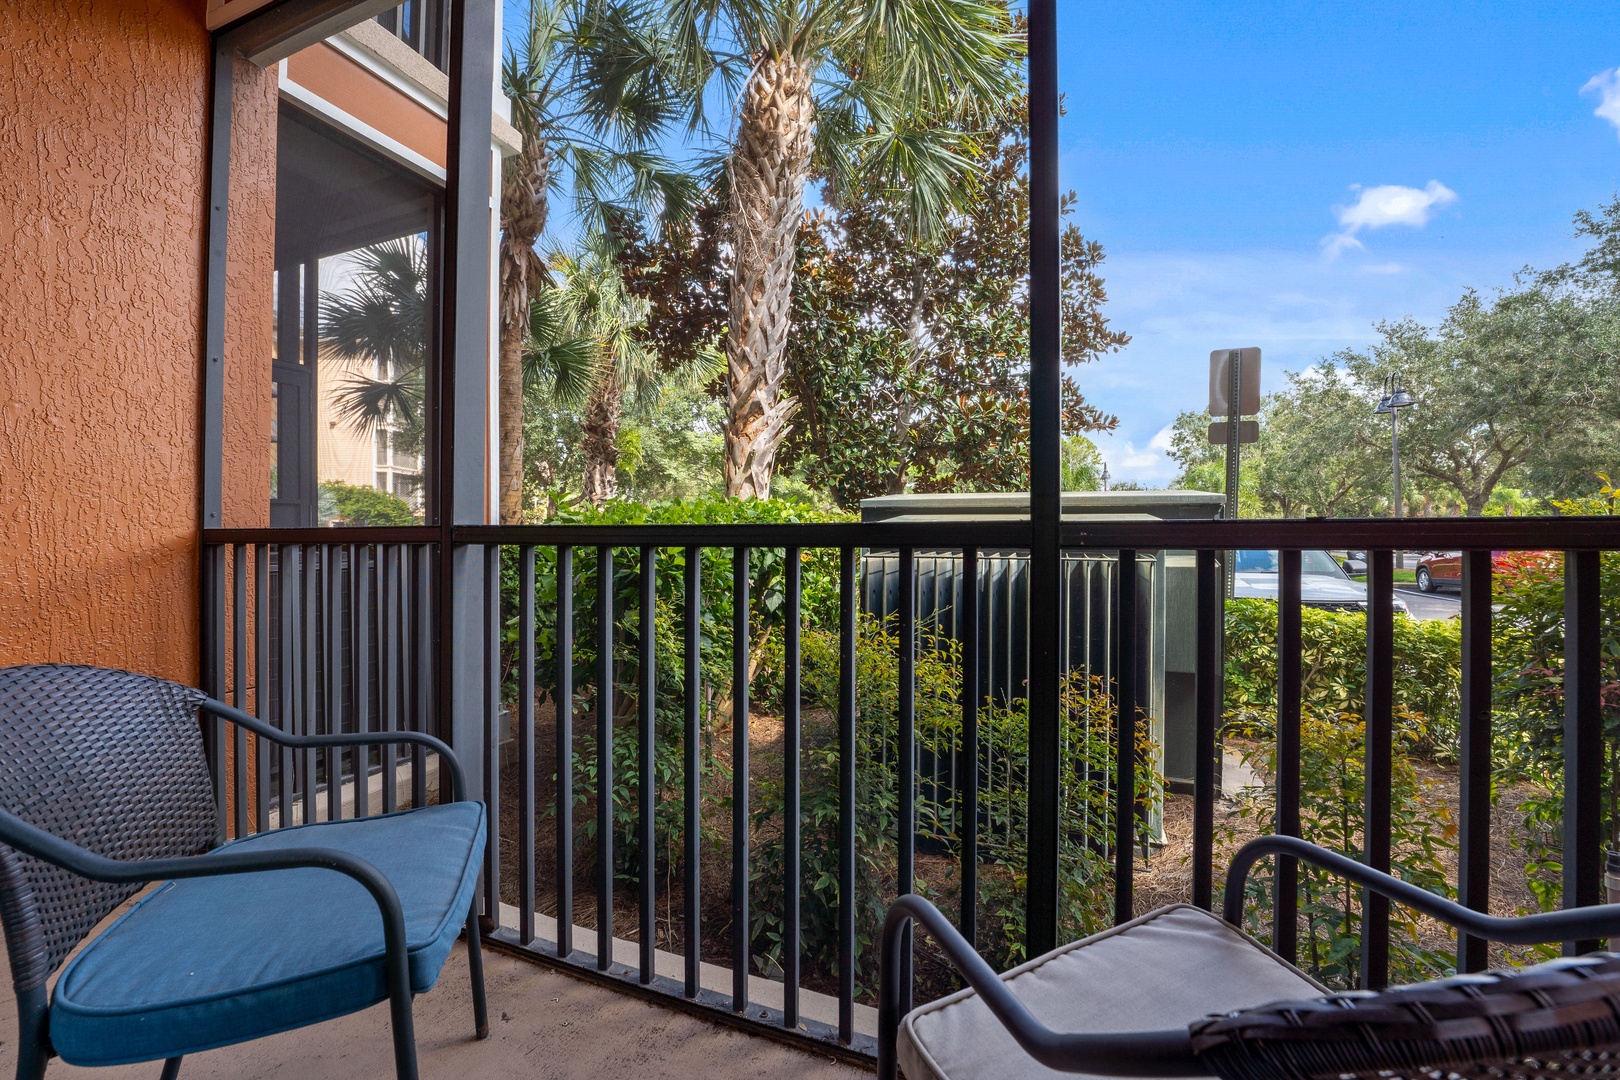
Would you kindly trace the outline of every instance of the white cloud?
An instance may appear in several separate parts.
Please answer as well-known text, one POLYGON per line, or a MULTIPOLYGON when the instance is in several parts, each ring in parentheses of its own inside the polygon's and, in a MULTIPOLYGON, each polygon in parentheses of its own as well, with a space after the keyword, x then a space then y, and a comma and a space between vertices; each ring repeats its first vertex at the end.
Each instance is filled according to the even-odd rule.
POLYGON ((1324 248, 1330 259, 1348 249, 1365 247, 1355 234, 1365 229, 1377 229, 1392 225, 1403 225, 1420 228, 1427 224, 1436 208, 1457 200, 1457 194, 1438 181, 1433 179, 1422 189, 1402 185, 1352 186, 1351 190, 1359 192, 1356 202, 1348 206, 1338 207, 1336 211, 1342 230, 1323 239, 1324 248))
POLYGON ((1612 71, 1603 71, 1591 79, 1582 87, 1581 94, 1596 93, 1599 97, 1599 104, 1593 114, 1607 121, 1616 128, 1617 134, 1620 134, 1620 67, 1612 71))

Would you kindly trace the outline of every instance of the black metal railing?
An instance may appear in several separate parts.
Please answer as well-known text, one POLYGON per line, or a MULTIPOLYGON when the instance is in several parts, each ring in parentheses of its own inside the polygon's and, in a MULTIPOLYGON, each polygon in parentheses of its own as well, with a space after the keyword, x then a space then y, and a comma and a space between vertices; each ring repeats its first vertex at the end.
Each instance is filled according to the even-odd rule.
MULTIPOLYGON (((957 925, 976 944, 986 915, 978 903, 986 853, 978 823, 986 796, 985 722, 1009 695, 988 693, 983 580, 987 561, 1028 546, 1024 521, 794 525, 456 527, 453 544, 484 556, 485 783, 492 833, 484 893, 492 941, 789 1037, 864 1055, 874 1048, 855 977, 864 950, 857 875, 865 872, 856 766, 875 716, 862 714, 863 621, 886 613, 898 651, 888 748, 896 765, 893 893, 916 887, 920 799, 946 797, 919 771, 919 639, 949 638, 961 682, 947 755, 954 841, 944 848, 960 877, 957 925), (746 719, 755 696, 778 703, 781 747, 766 772, 748 766, 757 749, 749 721, 730 723, 729 792, 706 790, 716 714, 746 719), (805 903, 832 888, 837 955, 813 965, 803 952, 805 903), (805 819, 810 751, 836 771, 834 823, 805 819), (808 602, 834 625, 836 679, 803 658, 808 602), (806 880, 802 854, 825 839, 836 851, 830 882, 806 880), (805 598, 804 559, 823 558, 837 595, 805 598), (919 588, 919 555, 951 560, 956 584, 919 588), (761 843, 778 844, 768 912, 759 902, 761 843), (729 870, 729 895, 718 914, 705 905, 705 875, 729 870), (776 926, 777 959, 768 966, 759 955, 762 925, 776 926), (892 601, 878 602, 873 567, 893 584, 892 601), (807 708, 807 674, 832 687, 807 708), (580 890, 594 894, 594 913, 575 907, 580 890), (775 814, 769 837, 758 831, 766 809, 775 814), (703 604, 730 608, 723 625, 703 604), (708 662, 729 637, 724 666, 708 662)), ((1132 566, 1160 552, 1192 552, 1193 754, 1190 901, 1214 905, 1225 552, 1253 548, 1280 550, 1274 830, 1300 834, 1301 550, 1367 549, 1364 861, 1389 868, 1394 724, 1393 551, 1463 549, 1458 900, 1485 911, 1490 885, 1492 551, 1566 552, 1563 898, 1572 906, 1602 901, 1599 552, 1620 550, 1620 518, 1065 522, 1061 543, 1070 556, 1132 566)), ((439 583, 426 541, 440 531, 336 529, 271 544, 272 533, 206 532, 207 639, 235 697, 296 731, 363 723, 434 731, 439 583), (272 587, 274 562, 296 552, 272 587)), ((1153 587, 1150 574, 1110 574, 1105 649, 1089 660, 1126 722, 1114 726, 1111 775, 1084 774, 1113 807, 1105 854, 1114 920, 1133 917, 1135 860, 1146 793, 1139 791, 1136 728, 1150 719, 1138 590, 1153 587)), ((327 776, 352 777, 359 764, 258 763, 257 799, 312 800, 327 776)), ((1380 987, 1390 976, 1390 910, 1376 898, 1365 903, 1360 936, 1360 983, 1380 987)), ((1272 943, 1287 958, 1298 952, 1296 868, 1283 858, 1274 873, 1272 943)), ((1026 781, 1025 821, 1057 818, 1061 793, 1026 781)), ((1461 970, 1485 966, 1485 943, 1466 938, 1457 945, 1461 970)), ((223 795, 251 788, 238 753, 223 795)))
MULTIPOLYGON (((205 555, 207 638, 213 694, 296 735, 409 729, 439 735, 432 706, 435 678, 430 617, 434 602, 434 546, 415 530, 389 530, 403 536, 355 541, 353 530, 284 530, 251 534, 236 542, 208 545, 205 555)), ((402 752, 391 746, 318 751, 273 750, 261 739, 252 757, 246 735, 217 720, 209 733, 218 793, 228 835, 237 836, 293 823, 388 812, 436 797, 437 767, 419 751, 402 752)))

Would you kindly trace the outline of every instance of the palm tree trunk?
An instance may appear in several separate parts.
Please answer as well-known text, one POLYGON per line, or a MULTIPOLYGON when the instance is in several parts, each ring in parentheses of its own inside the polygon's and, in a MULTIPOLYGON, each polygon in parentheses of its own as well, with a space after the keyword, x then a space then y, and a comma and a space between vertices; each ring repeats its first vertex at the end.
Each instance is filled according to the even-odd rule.
POLYGON ((790 323, 797 231, 802 213, 802 193, 810 168, 813 126, 812 69, 792 57, 761 58, 745 91, 736 143, 729 163, 731 196, 729 224, 735 252, 731 284, 729 333, 726 341, 730 409, 726 426, 725 485, 729 497, 769 498, 776 453, 787 432, 795 402, 781 391, 786 373, 785 346, 790 323))
POLYGON ((623 387, 617 376, 605 378, 586 404, 581 426, 584 461, 583 495, 594 505, 600 505, 616 495, 617 437, 622 416, 623 387))
POLYGON ((522 354, 529 323, 530 282, 544 269, 533 247, 546 225, 550 158, 543 140, 532 134, 526 134, 522 150, 503 164, 499 265, 499 392, 498 396, 500 522, 507 525, 521 521, 524 454, 523 418, 524 396, 522 354))

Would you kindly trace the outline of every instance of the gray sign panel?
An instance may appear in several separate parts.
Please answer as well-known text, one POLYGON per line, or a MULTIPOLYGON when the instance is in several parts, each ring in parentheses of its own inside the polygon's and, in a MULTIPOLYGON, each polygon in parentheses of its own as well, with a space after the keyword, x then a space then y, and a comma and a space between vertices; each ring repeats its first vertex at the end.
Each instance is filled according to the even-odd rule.
POLYGON ((1240 375, 1241 387, 1239 416, 1258 414, 1260 406, 1260 385, 1261 351, 1257 346, 1240 349, 1214 349, 1210 355, 1209 413, 1214 417, 1229 416, 1228 398, 1231 379, 1230 364, 1234 354, 1242 354, 1240 375))

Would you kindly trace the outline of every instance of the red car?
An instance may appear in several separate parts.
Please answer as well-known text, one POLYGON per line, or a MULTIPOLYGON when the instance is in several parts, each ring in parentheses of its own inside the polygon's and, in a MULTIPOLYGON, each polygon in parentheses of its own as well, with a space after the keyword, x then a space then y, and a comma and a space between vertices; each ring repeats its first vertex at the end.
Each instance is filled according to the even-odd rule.
MULTIPOLYGON (((1416 583, 1419 590, 1426 593, 1438 591, 1441 586, 1461 588, 1462 553, 1458 551, 1424 553, 1420 558, 1416 570, 1416 583)), ((1524 563, 1528 560, 1532 562, 1557 553, 1535 551, 1492 551, 1493 569, 1498 573, 1524 563)))

